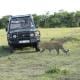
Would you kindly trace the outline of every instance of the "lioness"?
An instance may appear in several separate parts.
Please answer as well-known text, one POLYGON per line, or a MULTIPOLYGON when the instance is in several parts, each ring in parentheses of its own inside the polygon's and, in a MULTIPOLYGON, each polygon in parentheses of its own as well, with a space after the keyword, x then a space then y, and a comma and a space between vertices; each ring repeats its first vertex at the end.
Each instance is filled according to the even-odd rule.
POLYGON ((63 46, 63 43, 58 41, 52 41, 48 42, 44 42, 44 43, 40 45, 42 49, 41 52, 44 52, 46 48, 47 49, 48 49, 50 53, 52 49, 55 49, 57 53, 58 54, 59 54, 59 50, 61 50, 65 53, 67 54, 69 50, 65 50, 63 46))
POLYGON ((43 42, 45 43, 41 44, 41 48, 42 48, 41 52, 45 51, 45 49, 48 49, 50 53, 52 49, 55 49, 57 53, 58 54, 59 54, 59 50, 61 50, 65 53, 67 54, 69 52, 69 48, 68 50, 65 50, 63 46, 65 44, 63 43, 75 41, 80 41, 80 39, 79 39, 72 37, 62 37, 64 38, 59 38, 57 39, 53 38, 48 42, 43 42))

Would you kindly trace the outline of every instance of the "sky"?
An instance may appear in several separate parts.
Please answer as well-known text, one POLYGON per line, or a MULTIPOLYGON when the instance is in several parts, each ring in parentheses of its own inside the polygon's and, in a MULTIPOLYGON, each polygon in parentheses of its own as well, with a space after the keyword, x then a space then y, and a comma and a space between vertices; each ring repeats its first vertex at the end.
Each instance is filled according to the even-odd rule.
POLYGON ((45 14, 46 12, 55 13, 53 12, 58 12, 60 10, 69 11, 67 12, 72 12, 79 11, 80 9, 80 0, 0 0, 0 17, 7 15, 18 15, 33 14, 45 14))

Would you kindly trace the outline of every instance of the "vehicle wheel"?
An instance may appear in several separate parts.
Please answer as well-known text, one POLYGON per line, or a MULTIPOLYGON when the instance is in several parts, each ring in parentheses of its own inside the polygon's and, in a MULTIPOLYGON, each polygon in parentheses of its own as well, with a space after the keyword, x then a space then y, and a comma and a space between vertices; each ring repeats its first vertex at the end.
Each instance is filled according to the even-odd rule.
POLYGON ((9 46, 9 50, 11 54, 12 53, 14 52, 14 48, 11 46, 9 46))
POLYGON ((35 44, 35 49, 37 52, 40 51, 40 47, 38 46, 40 46, 39 42, 35 44))

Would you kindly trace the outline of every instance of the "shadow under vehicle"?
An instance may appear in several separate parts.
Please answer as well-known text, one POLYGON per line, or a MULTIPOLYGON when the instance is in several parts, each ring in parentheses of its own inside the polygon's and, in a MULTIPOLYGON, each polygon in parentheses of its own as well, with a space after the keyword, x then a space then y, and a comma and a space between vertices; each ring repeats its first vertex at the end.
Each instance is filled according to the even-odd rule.
POLYGON ((7 35, 8 44, 9 46, 11 51, 13 52, 13 50, 18 49, 25 47, 31 47, 35 48, 36 51, 40 51, 39 47, 40 37, 40 31, 36 29, 32 15, 28 14, 30 15, 22 15, 16 16, 12 16, 9 18, 9 22, 7 28, 6 27, 7 35))

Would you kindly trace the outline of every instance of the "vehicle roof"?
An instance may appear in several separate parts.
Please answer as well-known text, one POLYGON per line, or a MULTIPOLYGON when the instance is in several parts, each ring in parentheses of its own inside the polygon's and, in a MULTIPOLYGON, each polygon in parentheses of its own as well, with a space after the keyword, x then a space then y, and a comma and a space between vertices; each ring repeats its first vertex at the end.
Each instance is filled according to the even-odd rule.
POLYGON ((28 15, 19 15, 11 16, 11 18, 20 17, 32 16, 31 14, 26 14, 28 15))
POLYGON ((28 15, 19 15, 11 16, 9 17, 9 21, 13 18, 22 17, 31 16, 29 17, 33 18, 31 14, 26 14, 28 15))

